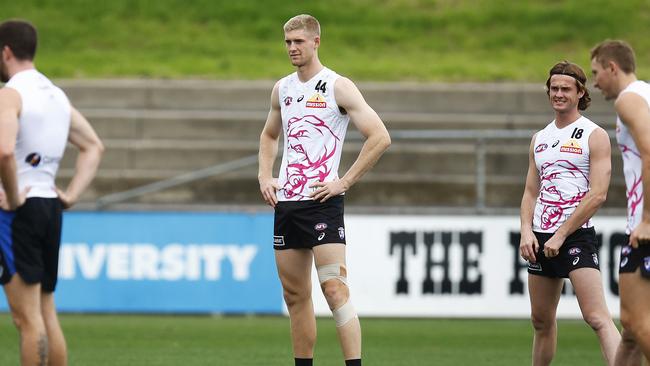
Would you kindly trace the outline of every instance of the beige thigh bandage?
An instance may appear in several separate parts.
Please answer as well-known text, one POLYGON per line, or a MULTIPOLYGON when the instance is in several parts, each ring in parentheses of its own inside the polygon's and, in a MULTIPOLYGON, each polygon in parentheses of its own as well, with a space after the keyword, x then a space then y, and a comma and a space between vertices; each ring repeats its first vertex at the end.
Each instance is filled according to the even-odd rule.
POLYGON ((346 279, 347 273, 343 264, 334 263, 336 264, 330 264, 321 266, 317 268, 317 272, 319 280, 321 284, 328 280, 333 279, 337 279, 343 283, 347 286, 347 282, 346 279))

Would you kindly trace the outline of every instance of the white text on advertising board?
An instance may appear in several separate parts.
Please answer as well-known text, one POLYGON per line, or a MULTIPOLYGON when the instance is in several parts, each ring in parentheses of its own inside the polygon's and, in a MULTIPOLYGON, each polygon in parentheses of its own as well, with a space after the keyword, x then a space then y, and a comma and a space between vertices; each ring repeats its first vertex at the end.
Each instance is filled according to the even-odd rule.
POLYGON ((172 281, 187 280, 191 281, 208 280, 216 281, 225 276, 237 281, 247 281, 250 274, 250 266, 259 249, 254 245, 214 244, 181 244, 173 243, 161 247, 146 243, 100 243, 92 245, 85 243, 67 243, 61 247, 59 274, 60 279, 73 279, 79 276, 88 280, 96 279, 103 275, 109 280, 153 280, 172 281), (229 268, 228 273, 223 273, 225 267, 229 268))

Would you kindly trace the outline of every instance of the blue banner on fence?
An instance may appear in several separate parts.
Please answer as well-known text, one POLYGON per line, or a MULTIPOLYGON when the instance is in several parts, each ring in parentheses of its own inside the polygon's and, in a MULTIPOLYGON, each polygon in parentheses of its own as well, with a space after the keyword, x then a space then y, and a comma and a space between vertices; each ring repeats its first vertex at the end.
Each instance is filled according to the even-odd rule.
MULTIPOLYGON (((208 213, 157 213, 71 212, 65 214, 59 265, 59 281, 55 297, 59 311, 80 312, 159 312, 182 313, 281 313, 283 308, 282 293, 276 270, 271 239, 273 230, 272 214, 208 213)), ((2 298, 0 309, 7 310, 6 300, 2 298)))

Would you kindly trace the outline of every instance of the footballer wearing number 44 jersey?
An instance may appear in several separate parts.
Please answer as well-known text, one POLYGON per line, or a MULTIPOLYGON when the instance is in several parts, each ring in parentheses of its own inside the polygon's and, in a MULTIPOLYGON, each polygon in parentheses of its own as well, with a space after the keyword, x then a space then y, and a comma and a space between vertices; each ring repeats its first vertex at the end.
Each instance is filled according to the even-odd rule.
POLYGON ((276 83, 271 94, 271 109, 260 138, 259 167, 259 180, 262 197, 275 211, 275 219, 273 243, 278 271, 291 321, 291 332, 295 366, 312 366, 316 332, 316 327, 311 295, 311 268, 315 264, 321 288, 334 317, 346 365, 350 366, 361 365, 361 333, 359 321, 351 300, 345 256, 346 233, 343 218, 344 193, 372 167, 390 144, 390 137, 381 119, 365 101, 353 82, 322 65, 317 52, 320 45, 320 25, 314 17, 302 14, 291 18, 284 26, 285 42, 289 58, 296 71, 276 83), (337 175, 346 131, 350 120, 366 139, 357 159, 343 176, 337 175), (274 179, 272 174, 280 133, 284 133, 284 149, 278 179, 274 179))

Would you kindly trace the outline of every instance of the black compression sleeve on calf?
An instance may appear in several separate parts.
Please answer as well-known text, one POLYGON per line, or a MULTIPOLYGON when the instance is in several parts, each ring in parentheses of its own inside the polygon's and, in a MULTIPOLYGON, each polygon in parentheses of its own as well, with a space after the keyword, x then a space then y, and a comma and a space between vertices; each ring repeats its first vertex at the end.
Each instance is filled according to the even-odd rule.
POLYGON ((361 359, 350 359, 345 361, 346 366, 361 366, 361 359))
POLYGON ((295 362, 295 366, 313 366, 313 359, 309 358, 310 359, 302 358, 294 358, 295 362))

